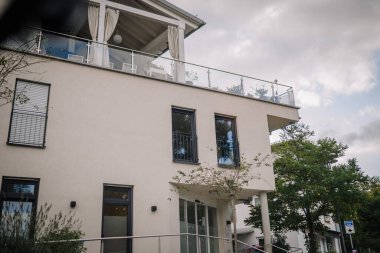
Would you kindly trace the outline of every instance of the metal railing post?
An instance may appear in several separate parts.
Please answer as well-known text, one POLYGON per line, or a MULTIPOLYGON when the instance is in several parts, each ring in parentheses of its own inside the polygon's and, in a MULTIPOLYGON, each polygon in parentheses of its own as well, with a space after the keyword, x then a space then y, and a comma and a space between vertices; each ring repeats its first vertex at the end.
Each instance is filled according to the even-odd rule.
POLYGON ((86 60, 85 60, 87 64, 90 62, 90 50, 91 44, 89 40, 87 43, 87 51, 86 60))
POLYGON ((42 35, 42 31, 40 30, 38 35, 37 48, 36 50, 39 55, 41 52, 41 45, 42 35))
POLYGON ((134 66, 133 68, 134 65, 134 52, 132 49, 131 54, 131 62, 132 68, 131 66, 132 69, 132 73, 133 71, 134 66))
POLYGON ((244 80, 242 75, 241 77, 241 81, 240 79, 241 83, 240 82, 241 90, 241 94, 244 95, 245 94, 244 89, 244 80))
POLYGON ((211 83, 210 74, 210 70, 208 67, 207 71, 208 79, 208 87, 211 88, 211 83))

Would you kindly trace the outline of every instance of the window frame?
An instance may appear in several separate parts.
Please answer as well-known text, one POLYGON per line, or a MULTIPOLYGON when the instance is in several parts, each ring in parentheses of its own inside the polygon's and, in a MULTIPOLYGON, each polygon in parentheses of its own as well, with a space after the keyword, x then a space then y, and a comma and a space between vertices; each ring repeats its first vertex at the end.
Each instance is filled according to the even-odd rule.
POLYGON ((171 111, 171 124, 172 128, 171 132, 172 142, 172 158, 173 162, 179 163, 192 164, 199 165, 198 150, 198 146, 197 139, 198 139, 196 131, 196 110, 174 106, 172 106, 171 111), (193 151, 192 158, 187 160, 185 159, 180 159, 175 157, 174 154, 174 149, 175 147, 173 134, 174 136, 173 121, 173 113, 177 113, 190 114, 191 118, 191 136, 193 139, 192 149, 193 151))
MULTIPOLYGON (((16 177, 3 176, 2 178, 0 190, 0 220, 2 215, 3 209, 3 205, 4 201, 8 201, 31 202, 32 204, 32 208, 31 212, 32 222, 34 221, 37 214, 38 202, 40 179, 38 178, 16 177), (28 200, 27 201, 23 201, 22 196, 18 197, 19 196, 12 196, 7 198, 5 188, 6 185, 11 184, 15 184, 17 183, 33 185, 34 185, 34 197, 32 201, 28 200)), ((32 231, 28 231, 30 232, 29 236, 32 236, 32 231)))
POLYGON ((50 92, 51 84, 47 83, 29 80, 26 79, 16 78, 15 83, 13 95, 12 107, 10 119, 9 124, 8 135, 6 144, 8 145, 17 146, 27 147, 45 149, 46 147, 46 136, 47 128, 48 114, 49 108, 50 92), (41 146, 22 143, 16 143, 10 142, 11 134, 12 122, 13 124, 15 109, 15 100, 17 89, 17 85, 19 81, 23 82, 27 82, 33 84, 44 85, 48 86, 47 101, 46 107, 45 122, 43 137, 43 142, 41 146))
POLYGON ((215 131, 216 150, 217 156, 217 163, 218 167, 223 168, 234 168, 240 166, 240 159, 241 161, 240 155, 240 151, 238 138, 237 131, 237 118, 236 116, 232 116, 221 114, 215 113, 214 117, 215 131), (232 124, 232 132, 234 137, 234 142, 235 148, 234 157, 233 161, 235 163, 230 165, 226 164, 222 164, 218 161, 220 160, 218 149, 219 149, 218 143, 217 128, 217 119, 224 119, 231 120, 232 124))

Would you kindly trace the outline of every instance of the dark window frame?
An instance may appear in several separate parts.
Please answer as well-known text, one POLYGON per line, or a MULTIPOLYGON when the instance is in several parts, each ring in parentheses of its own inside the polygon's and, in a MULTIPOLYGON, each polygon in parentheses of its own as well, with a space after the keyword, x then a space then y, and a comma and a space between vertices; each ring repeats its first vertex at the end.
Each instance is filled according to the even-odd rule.
POLYGON ((198 150, 198 149, 196 129, 196 111, 193 109, 184 108, 173 106, 172 107, 171 111, 172 121, 172 129, 171 133, 172 137, 172 156, 173 162, 191 164, 199 165, 198 150), (182 159, 178 157, 175 157, 174 151, 175 149, 175 139, 173 125, 173 113, 177 113, 188 114, 191 116, 191 135, 192 141, 191 148, 193 152, 192 153, 192 157, 189 159, 182 159))
POLYGON ((235 116, 231 116, 222 114, 215 113, 214 119, 215 129, 216 145, 217 157, 217 161, 218 167, 225 168, 232 168, 240 166, 240 151, 238 137, 237 132, 237 119, 235 116), (235 163, 230 165, 226 164, 220 163, 220 149, 219 144, 220 140, 218 140, 217 131, 216 127, 218 127, 216 123, 218 119, 229 120, 231 120, 232 124, 232 131, 234 138, 233 142, 235 151, 234 153, 234 157, 233 161, 235 163))
POLYGON ((15 83, 15 85, 13 97, 11 115, 9 125, 7 141, 7 145, 18 146, 36 148, 45 149, 46 147, 46 136, 47 128, 48 114, 49 108, 50 92, 51 84, 47 83, 29 80, 26 79, 16 78, 15 83), (24 82, 32 83, 33 84, 44 85, 48 86, 47 102, 46 107, 45 123, 43 137, 43 142, 41 146, 22 143, 16 143, 10 142, 11 134, 11 129, 14 117, 15 109, 15 100, 17 88, 17 84, 19 81, 24 82))
MULTIPOLYGON (((32 201, 30 201, 29 197, 25 202, 32 202, 32 211, 31 209, 32 223, 33 223, 37 214, 38 206, 39 187, 40 183, 40 179, 38 178, 17 177, 3 176, 2 178, 0 190, 0 219, 1 219, 3 208, 3 202, 6 201, 23 201, 22 194, 20 192, 20 196, 14 195, 10 197, 7 197, 5 191, 5 186, 8 184, 14 184, 18 183, 23 184, 34 185, 34 196, 32 201)), ((33 231, 30 231, 30 232, 29 236, 33 237, 32 236, 33 231)))

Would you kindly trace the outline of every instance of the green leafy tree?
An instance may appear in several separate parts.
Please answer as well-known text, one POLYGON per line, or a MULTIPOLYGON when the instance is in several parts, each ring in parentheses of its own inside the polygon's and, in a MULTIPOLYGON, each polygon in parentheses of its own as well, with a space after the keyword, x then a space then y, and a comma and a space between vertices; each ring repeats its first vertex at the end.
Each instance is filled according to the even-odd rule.
POLYGON ((236 84, 238 85, 232 85, 231 87, 227 87, 227 90, 228 92, 240 95, 244 95, 244 93, 243 86, 240 84, 236 84))
POLYGON ((354 239, 356 236, 356 241, 363 250, 371 249, 372 250, 367 252, 380 252, 380 193, 380 178, 376 177, 372 178, 370 188, 365 197, 363 203, 358 210, 357 223, 356 221, 355 226, 356 234, 354 234, 354 239))
POLYGON ((237 244, 236 213, 236 209, 235 205, 238 198, 244 187, 248 185, 250 181, 255 178, 259 178, 259 176, 255 174, 254 169, 263 166, 271 166, 265 162, 268 156, 262 157, 260 154, 253 159, 253 162, 249 163, 243 158, 238 166, 225 169, 203 166, 193 169, 187 173, 182 171, 178 171, 176 176, 172 179, 179 184, 180 188, 187 189, 189 185, 197 185, 207 187, 209 194, 213 194, 218 198, 227 200, 231 203, 232 213, 232 221, 234 228, 234 241, 236 246, 237 244))
POLYGON ((283 234, 275 234, 273 240, 272 238, 272 243, 274 247, 273 248, 273 253, 284 253, 284 250, 290 251, 290 246, 286 241, 287 237, 283 234))
MULTIPOLYGON (((337 206, 341 215, 350 216, 356 214, 356 206, 362 204, 362 196, 368 179, 360 169, 355 159, 351 159, 347 163, 337 164, 338 159, 343 157, 347 147, 334 139, 328 138, 313 140, 314 133, 305 124, 294 124, 283 129, 280 142, 272 145, 272 150, 276 157, 274 168, 277 191, 268 194, 268 200, 272 229, 276 232, 296 231, 300 230, 304 233, 308 250, 313 253, 317 252, 316 233, 322 233, 327 229, 320 220, 321 216, 332 216, 337 221, 337 206)), ((261 227, 261 214, 259 208, 252 206, 250 216, 245 222, 256 227, 261 227)))

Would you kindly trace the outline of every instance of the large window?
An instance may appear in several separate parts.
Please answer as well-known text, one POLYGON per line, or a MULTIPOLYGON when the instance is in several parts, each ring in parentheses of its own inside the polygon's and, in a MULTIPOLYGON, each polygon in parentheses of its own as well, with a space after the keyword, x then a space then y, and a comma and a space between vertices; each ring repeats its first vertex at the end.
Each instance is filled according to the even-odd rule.
POLYGON ((195 129, 195 120, 194 111, 175 108, 172 108, 172 137, 173 157, 173 161, 180 161, 191 162, 195 163, 198 162, 197 153, 197 149, 195 129))
POLYGON ((46 84, 17 79, 14 96, 8 140, 8 144, 22 145, 36 147, 45 147, 45 140, 47 119, 48 105, 49 91, 50 85, 46 84))
POLYGON ((215 118, 216 135, 218 164, 221 166, 238 166, 239 162, 239 154, 238 143, 236 133, 236 123, 235 118, 216 115, 215 118))
POLYGON ((18 178, 3 177, 1 189, 0 203, 1 211, 1 219, 3 219, 7 222, 12 220, 17 221, 15 225, 16 225, 19 230, 19 235, 25 236, 25 237, 29 236, 29 229, 32 224, 36 210, 38 191, 39 181, 38 179, 18 178))
POLYGON ((197 203, 180 199, 179 201, 180 223, 180 233, 186 233, 200 235, 199 237, 194 235, 182 235, 180 243, 181 243, 181 253, 215 253, 219 252, 219 244, 218 239, 212 237, 218 237, 217 216, 217 209, 200 203, 197 203))

